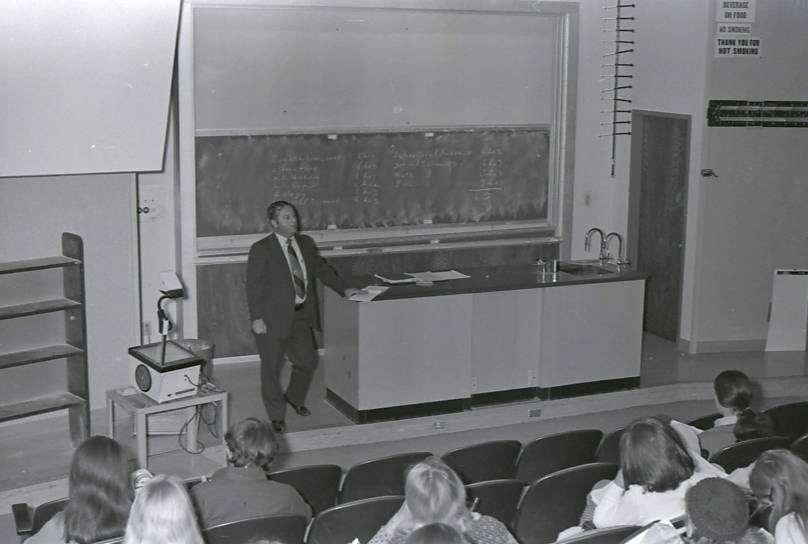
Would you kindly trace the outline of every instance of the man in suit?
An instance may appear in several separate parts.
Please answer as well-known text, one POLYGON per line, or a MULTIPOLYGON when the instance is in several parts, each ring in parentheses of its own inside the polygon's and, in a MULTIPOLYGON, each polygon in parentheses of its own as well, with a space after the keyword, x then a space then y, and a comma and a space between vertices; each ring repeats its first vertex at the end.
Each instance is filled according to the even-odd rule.
POLYGON ((318 279, 337 292, 349 297, 359 290, 347 287, 336 273, 320 255, 313 240, 309 237, 298 233, 298 215, 293 205, 285 201, 277 201, 268 206, 267 215, 274 232, 252 245, 248 259, 246 289, 252 329, 261 361, 261 381, 262 399, 275 431, 282 432, 286 431, 285 414, 287 402, 301 417, 310 415, 305 400, 318 359, 313 332, 314 328, 319 328, 319 312, 314 279, 318 279), (292 363, 292 374, 285 395, 280 382, 280 376, 285 355, 292 363))

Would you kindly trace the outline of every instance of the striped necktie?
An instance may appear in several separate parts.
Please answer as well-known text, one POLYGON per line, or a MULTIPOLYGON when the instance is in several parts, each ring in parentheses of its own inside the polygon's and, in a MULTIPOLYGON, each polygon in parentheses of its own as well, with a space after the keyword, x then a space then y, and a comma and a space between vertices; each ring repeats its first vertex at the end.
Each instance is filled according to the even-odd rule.
POLYGON ((296 296, 297 298, 302 300, 305 299, 306 293, 306 285, 303 272, 296 252, 292 244, 291 237, 287 241, 287 250, 289 258, 290 268, 292 273, 296 296))

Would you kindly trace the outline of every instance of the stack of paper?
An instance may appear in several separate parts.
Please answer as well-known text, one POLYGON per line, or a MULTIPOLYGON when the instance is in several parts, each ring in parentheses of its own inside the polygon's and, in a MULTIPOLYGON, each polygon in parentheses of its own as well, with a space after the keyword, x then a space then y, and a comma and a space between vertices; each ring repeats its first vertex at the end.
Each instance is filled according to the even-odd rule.
POLYGON ((400 284, 413 283, 417 280, 411 276, 413 275, 403 273, 392 273, 388 274, 374 274, 374 277, 389 284, 400 284))
POLYGON ((372 285, 369 285, 350 297, 349 300, 363 302, 369 302, 388 289, 390 287, 372 285))
POLYGON ((449 271, 431 272, 432 271, 413 273, 409 273, 408 275, 414 278, 419 282, 432 282, 459 279, 464 279, 469 278, 469 276, 454 270, 449 271))

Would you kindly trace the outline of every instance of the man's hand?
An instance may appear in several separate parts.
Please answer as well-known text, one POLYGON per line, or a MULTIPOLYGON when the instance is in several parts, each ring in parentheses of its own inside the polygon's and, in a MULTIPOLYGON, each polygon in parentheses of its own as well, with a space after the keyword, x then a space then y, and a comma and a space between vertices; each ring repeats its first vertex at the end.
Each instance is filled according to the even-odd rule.
POLYGON ((266 324, 263 319, 259 318, 252 322, 252 329, 253 333, 258 334, 267 334, 267 329, 266 324))
POLYGON ((354 295, 359 293, 363 291, 361 289, 353 288, 346 288, 344 292, 344 298, 349 299, 354 295))

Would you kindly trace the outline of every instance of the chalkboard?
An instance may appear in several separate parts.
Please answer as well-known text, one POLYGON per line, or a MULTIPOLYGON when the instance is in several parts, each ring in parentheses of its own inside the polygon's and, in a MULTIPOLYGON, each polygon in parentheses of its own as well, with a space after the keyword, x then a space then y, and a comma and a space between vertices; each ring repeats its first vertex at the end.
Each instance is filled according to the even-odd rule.
POLYGON ((398 227, 425 224, 433 225, 528 220, 548 220, 549 184, 549 128, 508 128, 426 133, 422 132, 237 136, 208 136, 196 138, 196 212, 198 237, 253 234, 267 231, 266 206, 274 200, 283 199, 296 204, 304 230, 398 227))

